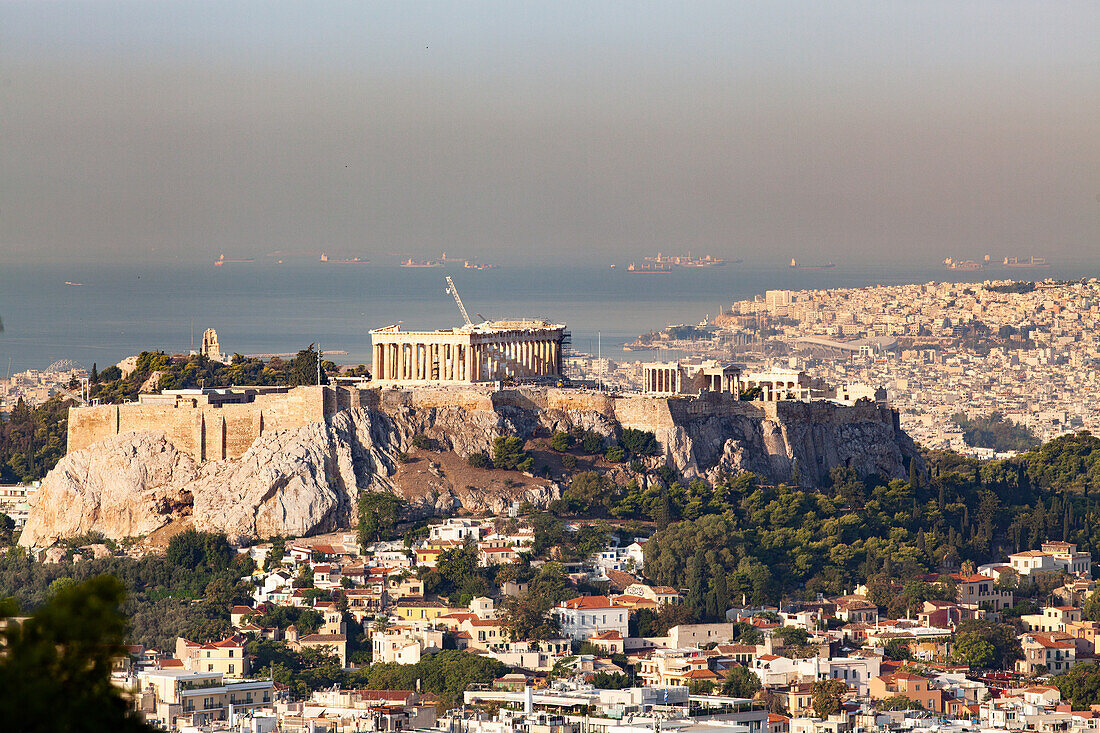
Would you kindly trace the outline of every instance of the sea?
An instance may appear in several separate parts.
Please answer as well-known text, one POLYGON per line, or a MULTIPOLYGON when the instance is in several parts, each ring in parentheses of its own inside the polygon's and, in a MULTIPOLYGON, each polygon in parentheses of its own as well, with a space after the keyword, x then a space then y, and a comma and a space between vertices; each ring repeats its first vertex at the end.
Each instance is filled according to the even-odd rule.
POLYGON ((458 308, 445 289, 444 275, 451 275, 472 319, 541 318, 568 325, 574 349, 616 360, 653 359, 653 352, 624 351, 622 346, 643 333, 682 323, 697 323, 740 300, 764 294, 764 290, 842 288, 937 281, 978 282, 988 279, 1077 279, 1100 275, 1096 261, 1053 265, 1046 269, 987 268, 983 271, 951 271, 940 266, 838 265, 828 269, 793 269, 786 266, 731 263, 717 267, 676 269, 668 275, 633 274, 623 266, 562 264, 533 267, 504 265, 483 271, 464 269, 461 264, 442 268, 404 268, 390 264, 281 263, 264 260, 216 267, 206 264, 17 264, 0 267, 0 370, 7 374, 46 367, 64 359, 101 369, 146 349, 182 354, 199 347, 204 329, 215 328, 224 354, 288 354, 316 343, 337 364, 370 364, 370 329, 396 324, 410 330, 445 328, 463 324, 458 308))

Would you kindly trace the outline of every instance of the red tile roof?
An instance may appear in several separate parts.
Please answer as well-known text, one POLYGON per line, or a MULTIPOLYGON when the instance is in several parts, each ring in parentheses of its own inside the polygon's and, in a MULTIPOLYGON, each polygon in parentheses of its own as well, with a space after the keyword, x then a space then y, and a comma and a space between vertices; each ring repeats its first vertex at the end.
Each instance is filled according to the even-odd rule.
POLYGON ((588 609, 611 608, 613 605, 609 599, 605 596, 581 596, 570 600, 562 602, 560 607, 572 609, 588 609))
POLYGON ((616 630, 610 630, 589 638, 591 639, 598 640, 622 640, 623 638, 621 633, 616 630))

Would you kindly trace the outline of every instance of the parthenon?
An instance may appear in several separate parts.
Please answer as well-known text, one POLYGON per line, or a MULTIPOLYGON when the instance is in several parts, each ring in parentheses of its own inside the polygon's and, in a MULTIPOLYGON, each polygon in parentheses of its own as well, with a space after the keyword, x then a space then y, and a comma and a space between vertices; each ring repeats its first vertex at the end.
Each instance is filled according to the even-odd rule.
POLYGON ((373 382, 382 386, 413 383, 467 383, 486 382, 507 378, 537 378, 554 379, 562 374, 562 344, 566 336, 565 325, 539 320, 501 320, 455 328, 426 331, 403 331, 396 325, 371 331, 373 349, 372 368, 373 382))

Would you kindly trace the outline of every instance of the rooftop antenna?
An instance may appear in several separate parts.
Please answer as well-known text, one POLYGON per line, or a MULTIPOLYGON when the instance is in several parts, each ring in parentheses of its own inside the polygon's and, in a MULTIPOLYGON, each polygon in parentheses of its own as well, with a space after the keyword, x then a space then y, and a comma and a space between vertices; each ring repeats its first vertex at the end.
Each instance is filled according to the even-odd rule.
POLYGON ((445 292, 452 295, 460 311, 466 326, 473 326, 473 324, 454 284, 452 279, 449 275, 444 277, 447 284, 445 292))

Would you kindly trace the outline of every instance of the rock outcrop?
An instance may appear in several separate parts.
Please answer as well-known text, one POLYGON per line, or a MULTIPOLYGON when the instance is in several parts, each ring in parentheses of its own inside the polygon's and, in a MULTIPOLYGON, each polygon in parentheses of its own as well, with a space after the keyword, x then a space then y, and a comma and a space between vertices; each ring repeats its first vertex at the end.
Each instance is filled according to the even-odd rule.
POLYGON ((897 426, 895 413, 883 406, 786 403, 768 405, 683 400, 639 402, 604 398, 598 403, 548 403, 545 392, 516 390, 499 399, 500 392, 475 405, 451 405, 437 396, 418 402, 414 392, 336 411, 326 421, 264 433, 238 458, 200 462, 177 450, 162 431, 126 432, 69 454, 45 477, 20 542, 29 546, 48 546, 59 539, 96 531, 114 539, 142 536, 186 516, 197 529, 222 531, 237 538, 311 534, 353 525, 361 492, 385 492, 402 495, 413 513, 424 515, 462 509, 475 513, 502 513, 515 501, 543 507, 560 496, 561 486, 543 479, 485 479, 477 486, 456 479, 470 454, 490 451, 495 436, 546 437, 554 430, 584 429, 617 441, 625 427, 653 430, 665 452, 663 459, 687 477, 717 478, 722 472, 752 471, 771 481, 789 481, 796 472, 802 484, 815 485, 835 466, 848 466, 862 475, 905 476, 907 460, 920 460, 916 446, 897 426), (417 435, 427 436, 441 451, 438 461, 427 459, 413 467, 398 461, 417 435))
POLYGON ((189 507, 190 501, 186 488, 196 475, 199 468, 191 457, 176 450, 161 432, 127 433, 99 443, 92 449, 73 452, 64 457, 44 479, 21 537, 21 544, 32 546, 50 545, 57 539, 78 536, 95 530, 113 538, 144 535, 157 529, 189 507))

